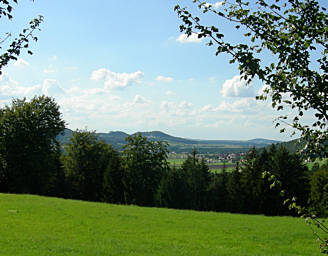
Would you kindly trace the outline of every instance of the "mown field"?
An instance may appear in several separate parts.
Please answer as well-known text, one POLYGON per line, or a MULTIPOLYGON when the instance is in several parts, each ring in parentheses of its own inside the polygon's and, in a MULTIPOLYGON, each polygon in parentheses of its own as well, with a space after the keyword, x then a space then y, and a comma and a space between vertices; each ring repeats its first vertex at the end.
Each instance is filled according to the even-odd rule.
MULTIPOLYGON (((220 173, 224 167, 225 166, 226 171, 229 172, 233 171, 235 168, 235 163, 207 163, 211 172, 216 173, 220 173)), ((168 161, 171 166, 180 167, 186 159, 176 159, 170 158, 172 159, 168 159, 168 161)))
MULTIPOLYGON (((208 164, 210 171, 214 173, 218 173, 222 172, 223 166, 225 165, 227 173, 228 172, 230 172, 234 170, 235 168, 235 164, 233 163, 208 163, 208 164)), ((309 162, 305 163, 307 167, 311 170, 314 164, 317 163, 321 166, 328 161, 328 159, 324 158, 326 159, 317 160, 313 162, 309 162)), ((171 166, 173 166, 180 167, 185 160, 186 159, 168 159, 169 162, 171 166)))
POLYGON ((303 220, 287 217, 271 217, 175 210, 129 206, 122 206, 24 195, 14 195, 0 194, 0 256, 37 255, 133 255, 230 255, 252 256, 257 255, 319 255, 318 246, 309 228, 305 225, 303 220))

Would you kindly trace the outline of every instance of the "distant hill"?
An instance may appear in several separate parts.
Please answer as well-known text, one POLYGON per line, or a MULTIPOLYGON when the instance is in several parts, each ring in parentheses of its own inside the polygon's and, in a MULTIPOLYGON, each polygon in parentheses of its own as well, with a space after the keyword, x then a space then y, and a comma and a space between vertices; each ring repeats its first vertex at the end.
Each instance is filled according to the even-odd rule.
MULTIPOLYGON (((151 141, 164 141, 168 142, 170 152, 182 153, 183 152, 190 152, 193 148, 197 148, 199 153, 228 153, 245 152, 249 150, 249 148, 254 147, 260 148, 265 147, 274 143, 280 143, 280 141, 270 140, 260 138, 249 140, 204 140, 190 139, 172 136, 168 134, 164 133, 160 131, 151 131, 149 132, 140 132, 142 136, 144 136, 151 141)), ((99 139, 104 141, 112 145, 115 149, 121 150, 126 143, 125 139, 129 134, 119 131, 112 131, 108 133, 96 133, 99 139)), ((62 144, 69 143, 69 139, 72 135, 72 131, 69 129, 65 129, 64 133, 58 136, 58 141, 62 144)))
POLYGON ((305 142, 300 140, 301 139, 296 139, 292 140, 288 142, 282 142, 281 144, 291 153, 295 153, 300 150, 305 146, 305 142))
POLYGON ((99 139, 104 141, 109 144, 111 144, 116 148, 121 149, 123 145, 127 144, 126 143, 125 139, 129 136, 129 134, 119 131, 112 131, 108 133, 97 133, 97 135, 99 139))
MULTIPOLYGON (((281 145, 287 149, 290 153, 294 154, 302 150, 305 146, 306 142, 302 139, 298 138, 299 139, 294 139, 290 141, 286 142, 281 142, 277 144, 277 146, 281 145)), ((269 145, 266 147, 269 148, 269 145)))
POLYGON ((279 143, 281 142, 274 140, 270 140, 259 138, 255 138, 257 139, 248 140, 248 142, 256 144, 271 144, 269 145, 279 143))
POLYGON ((57 138, 58 142, 62 145, 69 143, 69 140, 72 135, 73 131, 69 129, 65 128, 63 132, 58 135, 57 138))
POLYGON ((150 132, 140 132, 141 135, 147 137, 149 140, 154 141, 166 141, 170 143, 175 143, 192 144, 197 144, 197 142, 196 140, 188 139, 177 137, 172 136, 159 131, 152 131, 150 132))

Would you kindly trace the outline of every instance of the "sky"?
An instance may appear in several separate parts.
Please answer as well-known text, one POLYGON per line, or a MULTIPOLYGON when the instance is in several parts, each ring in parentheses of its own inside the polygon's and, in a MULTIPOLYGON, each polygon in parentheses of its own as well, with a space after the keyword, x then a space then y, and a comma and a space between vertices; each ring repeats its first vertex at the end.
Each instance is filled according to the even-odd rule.
MULTIPOLYGON (((245 140, 259 138, 290 140, 289 136, 274 128, 274 120, 279 114, 272 110, 270 102, 255 101, 255 96, 259 94, 263 85, 257 81, 248 86, 240 80, 238 66, 229 64, 229 56, 215 56, 215 48, 206 46, 206 40, 200 40, 194 35, 188 38, 179 31, 181 22, 173 9, 178 2, 181 6, 189 6, 191 11, 198 12, 191 0, 130 0, 126 1, 100 0, 89 1, 83 0, 65 0, 47 1, 37 0, 33 1, 19 1, 19 5, 14 5, 13 20, 9 21, 1 18, 0 38, 4 37, 6 32, 10 32, 14 36, 27 27, 30 20, 40 14, 44 16, 44 21, 41 25, 41 31, 36 33, 39 41, 30 43, 29 48, 35 54, 29 55, 23 52, 17 62, 12 62, 3 69, 3 73, 0 77, 0 106, 8 105, 13 98, 31 98, 36 95, 44 94, 54 98, 60 107, 63 118, 70 129, 87 129, 99 132, 122 131, 131 134, 138 131, 152 131, 159 130, 174 136, 198 139, 212 139, 245 140)), ((226 35, 233 39, 240 37, 236 31, 232 33, 229 24, 219 23, 226 35)), ((218 20, 213 17, 205 17, 206 21, 218 25, 218 20)), ((222 8, 219 1, 211 1, 215 8, 222 8)))

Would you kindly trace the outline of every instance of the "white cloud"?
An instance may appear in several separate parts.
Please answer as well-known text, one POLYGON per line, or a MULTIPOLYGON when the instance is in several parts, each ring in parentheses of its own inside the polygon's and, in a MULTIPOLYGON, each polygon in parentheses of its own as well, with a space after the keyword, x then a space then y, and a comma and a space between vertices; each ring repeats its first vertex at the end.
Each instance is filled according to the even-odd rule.
POLYGON ((82 89, 79 87, 75 86, 70 88, 66 90, 65 90, 67 94, 74 95, 87 95, 94 96, 92 95, 104 96, 102 95, 109 93, 103 88, 98 88, 82 89))
POLYGON ((25 86, 20 86, 18 82, 10 78, 7 73, 3 73, 0 77, 0 95, 1 99, 7 99, 15 97, 27 97, 32 96, 40 92, 41 86, 39 85, 32 86, 28 86, 24 87, 25 86))
MULTIPOLYGON (((238 126, 247 129, 257 123, 266 127, 271 124, 272 113, 266 111, 271 108, 251 98, 233 99, 229 99, 217 106, 209 105, 198 106, 186 101, 152 101, 146 97, 138 94, 129 100, 115 96, 109 90, 102 93, 91 93, 90 89, 82 89, 76 88, 66 91, 68 93, 62 97, 56 98, 63 112, 64 119, 74 127, 79 128, 83 127, 87 125, 93 125, 92 129, 99 129, 104 132, 108 129, 136 131, 149 129, 153 130, 157 129, 164 130, 180 129, 181 132, 189 130, 200 129, 206 133, 209 131, 226 132, 226 136, 231 136, 232 131, 238 135, 237 129, 231 128, 228 133, 224 130, 228 125, 232 127, 238 126), (269 116, 268 121, 264 121, 269 125, 263 125, 263 118, 269 116)), ((94 88, 97 92, 101 88, 94 88)), ((220 137, 224 133, 219 133, 220 137)))
POLYGON ((263 95, 264 94, 264 90, 268 89, 269 87, 269 86, 265 84, 263 85, 262 86, 257 92, 257 95, 263 95))
POLYGON ((221 102, 219 106, 218 106, 212 111, 221 112, 219 111, 234 113, 246 113, 250 114, 252 113, 261 112, 258 110, 265 108, 265 102, 257 101, 256 99, 252 98, 241 98, 243 99, 236 100, 230 103, 225 101, 221 102))
POLYGON ((192 115, 192 104, 188 102, 184 101, 182 101, 179 103, 174 102, 162 101, 160 107, 163 113, 168 113, 172 114, 176 116, 187 116, 192 115))
POLYGON ((220 2, 217 2, 213 5, 215 9, 217 9, 223 5, 225 3, 222 1, 218 1, 220 2))
POLYGON ((56 73, 56 71, 54 67, 52 66, 54 65, 50 65, 42 71, 46 74, 51 74, 56 73))
POLYGON ((110 101, 114 101, 112 102, 116 101, 120 101, 121 99, 121 97, 113 95, 109 97, 110 101))
POLYGON ((66 94, 64 90, 60 86, 57 80, 53 79, 45 79, 43 83, 42 90, 42 94, 49 96, 55 97, 53 96, 58 96, 66 94))
MULTIPOLYGON (((137 92, 131 98, 130 93, 117 92, 118 96, 113 95, 114 91, 108 90, 103 86, 99 85, 92 88, 80 87, 70 83, 65 83, 65 88, 61 87, 61 80, 49 79, 42 80, 38 85, 31 86, 11 80, 5 72, 0 78, 0 104, 9 104, 11 99, 16 97, 20 98, 25 97, 29 98, 43 93, 55 98, 66 121, 71 129, 87 127, 100 131, 121 130, 132 132, 143 130, 161 130, 181 136, 207 137, 218 138, 231 138, 235 136, 253 137, 260 136, 258 131, 267 131, 273 127, 272 120, 274 114, 270 106, 270 102, 257 101, 252 98, 226 98, 220 103, 209 102, 202 104, 198 102, 175 100, 177 97, 167 97, 175 95, 175 91, 164 90, 162 95, 157 95, 151 99, 152 94, 137 92), (239 130, 244 130, 241 136, 239 130), (201 131, 197 136, 197 131, 201 131)), ((107 70, 99 71, 92 74, 94 80, 106 82, 108 78, 107 70)), ((183 97, 181 94, 178 98, 183 97)))
POLYGON ((168 92, 167 90, 165 94, 168 96, 173 96, 177 95, 173 92, 169 90, 168 92))
POLYGON ((212 105, 205 105, 205 106, 201 108, 200 112, 204 112, 209 111, 213 108, 212 105))
POLYGON ((216 10, 224 4, 224 2, 223 1, 219 1, 213 4, 214 3, 206 3, 205 2, 204 7, 212 7, 216 10))
POLYGON ((179 103, 178 107, 182 110, 186 110, 191 108, 192 106, 192 104, 185 101, 183 101, 179 103))
POLYGON ((176 105, 172 102, 162 101, 160 106, 161 110, 165 112, 169 112, 172 107, 176 105))
POLYGON ((86 89, 81 92, 88 95, 102 95, 107 92, 102 88, 92 88, 90 89, 86 89))
POLYGON ((40 91, 40 86, 38 85, 28 87, 16 86, 11 86, 7 84, 0 86, 0 95, 3 97, 9 98, 13 97, 32 96, 40 91))
POLYGON ((92 72, 91 76, 91 80, 98 81, 104 81, 104 85, 105 89, 111 89, 124 88, 134 83, 140 83, 141 79, 143 78, 144 74, 143 72, 139 71, 132 73, 116 73, 109 70, 105 68, 102 68, 92 72))
POLYGON ((205 38, 198 38, 198 34, 197 33, 193 33, 189 36, 185 34, 181 34, 176 40, 177 42, 182 43, 198 43, 203 42, 201 41, 205 38))
POLYGON ((156 80, 161 82, 165 82, 169 83, 173 81, 173 78, 171 77, 157 76, 156 80))
POLYGON ((0 76, 0 82, 3 84, 9 84, 15 86, 17 86, 19 83, 11 78, 12 77, 9 77, 7 73, 2 73, 0 76))
POLYGON ((20 58, 16 61, 15 61, 13 65, 16 67, 25 67, 30 65, 28 62, 21 58, 20 58))
POLYGON ((139 104, 143 104, 141 105, 145 104, 149 104, 151 102, 145 98, 146 97, 140 95, 136 95, 133 100, 133 103, 134 105, 139 104))
POLYGON ((242 77, 240 76, 235 76, 230 80, 226 80, 222 86, 221 90, 221 94, 225 97, 254 97, 255 95, 253 87, 249 85, 247 85, 245 80, 240 78, 242 77))

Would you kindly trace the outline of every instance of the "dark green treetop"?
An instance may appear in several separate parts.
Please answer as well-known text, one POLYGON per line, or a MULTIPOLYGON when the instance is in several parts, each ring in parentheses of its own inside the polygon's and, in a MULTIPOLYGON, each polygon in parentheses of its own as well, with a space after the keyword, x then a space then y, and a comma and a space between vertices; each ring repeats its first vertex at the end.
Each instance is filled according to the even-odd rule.
POLYGON ((158 141, 150 141, 139 133, 126 137, 127 144, 123 147, 122 156, 122 163, 124 175, 123 182, 125 189, 125 199, 126 203, 133 204, 150 206, 154 205, 154 196, 159 186, 159 184, 163 174, 168 170, 169 166, 167 160, 168 154, 167 143, 158 141))
POLYGON ((26 99, 14 99, 10 105, 0 109, 0 157, 2 164, 2 180, 0 180, 0 187, 4 186, 1 190, 8 192, 22 193, 32 193, 45 194, 47 188, 45 187, 52 173, 55 169, 56 156, 59 149, 59 145, 56 139, 57 135, 65 129, 65 123, 62 119, 59 107, 53 99, 45 96, 37 96, 28 102, 26 99))

